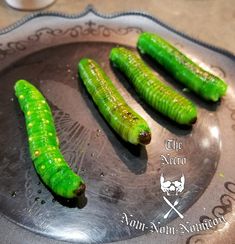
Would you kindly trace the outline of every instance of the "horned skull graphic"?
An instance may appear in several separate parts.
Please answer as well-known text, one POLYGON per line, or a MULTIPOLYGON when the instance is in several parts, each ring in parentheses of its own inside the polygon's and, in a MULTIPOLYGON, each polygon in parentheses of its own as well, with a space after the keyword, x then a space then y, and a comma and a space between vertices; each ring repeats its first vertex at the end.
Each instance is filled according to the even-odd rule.
POLYGON ((167 197, 168 196, 175 194, 173 195, 178 195, 178 193, 180 193, 184 190, 185 178, 183 174, 182 175, 180 179, 180 181, 169 181, 168 179, 166 182, 162 173, 160 177, 160 181, 161 189, 162 191, 167 193, 167 197))

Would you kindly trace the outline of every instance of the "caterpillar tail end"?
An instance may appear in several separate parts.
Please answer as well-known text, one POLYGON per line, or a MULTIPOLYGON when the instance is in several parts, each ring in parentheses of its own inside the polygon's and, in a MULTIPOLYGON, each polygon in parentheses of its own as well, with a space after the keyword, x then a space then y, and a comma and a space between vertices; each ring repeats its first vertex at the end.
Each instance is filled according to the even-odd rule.
POLYGON ((189 124, 192 125, 196 123, 197 119, 197 117, 194 117, 190 122, 189 124))
POLYGON ((146 145, 150 143, 151 139, 151 133, 149 132, 144 131, 146 132, 141 132, 139 135, 139 143, 143 145, 146 145))
POLYGON ((78 197, 85 193, 86 187, 86 186, 83 182, 77 190, 75 190, 75 195, 78 197))

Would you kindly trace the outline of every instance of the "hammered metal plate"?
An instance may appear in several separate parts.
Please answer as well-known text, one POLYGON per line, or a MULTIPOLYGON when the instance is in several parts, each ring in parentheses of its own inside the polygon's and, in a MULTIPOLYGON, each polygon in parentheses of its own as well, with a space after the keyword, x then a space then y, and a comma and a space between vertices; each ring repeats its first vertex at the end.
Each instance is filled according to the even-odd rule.
POLYGON ((102 243, 132 238, 150 232, 148 228, 141 231, 124 224, 122 220, 124 212, 146 223, 155 222, 164 225, 171 223, 178 216, 173 210, 166 220, 162 217, 170 208, 163 200, 163 194, 160 188, 160 176, 162 172, 168 180, 178 179, 183 173, 185 177, 185 189, 179 196, 169 197, 172 203, 179 197, 180 204, 177 208, 183 215, 202 195, 215 175, 217 165, 222 165, 221 158, 226 162, 230 158, 235 159, 232 149, 235 140, 233 135, 226 144, 226 135, 234 133, 234 86, 231 82, 235 74, 232 68, 235 62, 221 54, 199 45, 170 31, 146 17, 130 15, 113 18, 102 18, 90 12, 82 17, 75 19, 46 16, 35 18, 8 33, 2 35, 2 48, 0 54, 0 163, 0 186, 0 212, 14 222, 35 232, 58 239, 83 243, 102 243), (124 45, 135 51, 135 42, 138 35, 142 30, 157 32, 167 38, 202 65, 224 78, 230 85, 228 95, 217 104, 205 103, 189 92, 183 92, 183 87, 170 78, 162 69, 144 56, 145 61, 162 77, 164 81, 195 102, 198 107, 198 121, 192 128, 180 127, 154 111, 139 99, 126 79, 110 65, 108 58, 110 49, 118 45, 124 45), (42 91, 52 108, 63 154, 73 169, 85 179, 87 187, 86 197, 81 200, 78 206, 54 197, 51 193, 39 180, 29 156, 24 119, 13 91, 15 81, 22 78, 29 80, 42 91), (81 82, 76 70, 77 63, 83 56, 95 59, 104 68, 128 103, 147 120, 152 130, 152 143, 146 147, 129 145, 119 138, 103 119, 81 82), (170 138, 182 142, 183 150, 168 152, 163 143, 170 138), (163 161, 161 155, 169 156, 186 158, 185 164, 170 165, 163 161))

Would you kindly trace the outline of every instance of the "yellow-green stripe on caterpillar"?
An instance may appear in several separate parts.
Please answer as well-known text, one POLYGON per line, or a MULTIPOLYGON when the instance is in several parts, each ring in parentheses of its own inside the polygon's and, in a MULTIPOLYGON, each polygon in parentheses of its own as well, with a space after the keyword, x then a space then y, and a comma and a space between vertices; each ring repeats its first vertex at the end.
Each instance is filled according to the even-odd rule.
POLYGON ((138 114, 132 109, 128 106, 124 99, 120 94, 109 78, 101 68, 95 61, 90 59, 84 58, 79 62, 78 67, 78 71, 81 78, 87 90, 103 116, 109 124, 121 137, 123 139, 133 144, 146 144, 150 143, 151 137, 151 132, 149 127, 146 121, 138 114))

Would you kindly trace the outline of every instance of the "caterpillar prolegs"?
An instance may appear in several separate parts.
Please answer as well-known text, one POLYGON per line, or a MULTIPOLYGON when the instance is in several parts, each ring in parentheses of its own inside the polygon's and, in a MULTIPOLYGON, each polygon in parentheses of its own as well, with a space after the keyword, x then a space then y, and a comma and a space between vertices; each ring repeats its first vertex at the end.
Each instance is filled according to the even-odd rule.
POLYGON ((59 142, 56 133, 53 117, 49 106, 44 97, 37 88, 25 80, 18 80, 15 85, 15 94, 18 99, 21 109, 24 113, 28 137, 31 158, 33 160, 36 171, 39 175, 44 183, 55 193, 60 196, 66 198, 73 198, 78 196, 85 191, 85 186, 84 181, 81 177, 74 173, 65 160, 59 149, 59 142))

